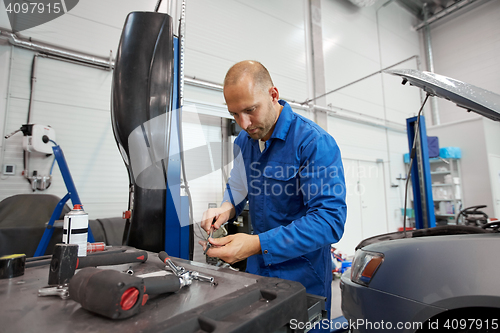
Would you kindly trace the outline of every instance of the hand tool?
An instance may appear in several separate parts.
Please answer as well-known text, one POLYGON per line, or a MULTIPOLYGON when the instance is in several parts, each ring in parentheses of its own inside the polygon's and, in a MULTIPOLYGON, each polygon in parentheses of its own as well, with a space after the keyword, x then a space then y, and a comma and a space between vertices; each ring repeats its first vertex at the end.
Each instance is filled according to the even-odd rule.
POLYGON ((204 282, 209 282, 213 286, 217 286, 218 284, 213 277, 207 276, 195 271, 188 271, 183 267, 175 265, 168 255, 165 251, 161 251, 158 255, 159 259, 163 262, 167 264, 171 271, 178 277, 186 281, 187 285, 190 285, 192 280, 196 280, 204 282))
POLYGON ((38 296, 58 296, 62 298, 63 299, 68 299, 69 297, 68 284, 64 284, 66 285, 54 286, 47 286, 42 288, 38 290, 38 296))
POLYGON ((25 270, 26 254, 13 254, 11 255, 0 256, 0 279, 17 277, 23 275, 25 270))
POLYGON ((58 243, 55 247, 50 265, 48 283, 51 286, 63 285, 69 282, 76 270, 81 268, 108 265, 114 265, 137 262, 144 262, 147 260, 148 256, 146 251, 125 252, 91 255, 84 257, 77 257, 78 245, 72 244, 66 244, 58 243))
POLYGON ((132 266, 128 266, 130 267, 128 269, 123 272, 130 275, 134 275, 134 270, 133 272, 132 266))
POLYGON ((214 230, 214 228, 213 226, 216 221, 216 217, 214 217, 210 228, 210 231, 206 240, 207 242, 206 247, 204 251, 204 254, 205 256, 208 250, 212 245, 209 241, 209 238, 212 238, 214 230))
POLYGON ((104 316, 113 319, 122 319, 130 317, 136 314, 140 311, 141 307, 145 305, 150 295, 156 295, 176 292, 186 285, 183 279, 173 275, 168 275, 160 277, 141 278, 127 274, 114 270, 105 270, 89 267, 81 270, 71 279, 68 289, 70 298, 81 304, 84 309, 104 316))
POLYGON ((214 277, 211 277, 203 275, 196 271, 191 271, 193 272, 190 272, 193 279, 205 282, 209 282, 212 285, 216 286, 217 284, 215 281, 214 277))

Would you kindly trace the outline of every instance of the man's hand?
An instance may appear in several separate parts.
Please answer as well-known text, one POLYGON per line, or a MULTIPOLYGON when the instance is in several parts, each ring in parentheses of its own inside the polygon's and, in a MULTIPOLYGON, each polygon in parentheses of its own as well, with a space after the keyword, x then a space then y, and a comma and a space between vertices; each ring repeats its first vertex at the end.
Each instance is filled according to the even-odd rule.
MULTIPOLYGON (((239 233, 227 236, 228 237, 216 238, 210 238, 209 241, 213 246, 207 251, 207 255, 211 257, 217 257, 230 264, 246 259, 252 255, 261 253, 260 240, 258 235, 251 235, 243 233, 239 233)), ((205 250, 206 245, 206 241, 199 241, 199 244, 203 246, 205 250)))
POLYGON ((216 218, 216 220, 213 226, 216 231, 225 223, 235 215, 235 210, 232 204, 228 202, 224 202, 220 207, 216 208, 211 208, 204 212, 201 223, 201 227, 209 234, 212 226, 213 219, 216 218))

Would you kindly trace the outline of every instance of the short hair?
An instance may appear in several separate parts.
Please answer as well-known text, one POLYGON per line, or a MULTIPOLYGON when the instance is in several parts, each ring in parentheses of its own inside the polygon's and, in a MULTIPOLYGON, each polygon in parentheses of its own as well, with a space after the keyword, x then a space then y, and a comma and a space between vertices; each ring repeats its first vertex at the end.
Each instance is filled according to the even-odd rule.
POLYGON ((253 78, 254 84, 259 86, 264 89, 272 88, 274 85, 269 72, 266 67, 257 61, 251 60, 246 60, 237 63, 230 68, 227 73, 224 80, 224 86, 232 85, 237 83, 240 79, 248 75, 249 75, 253 78))

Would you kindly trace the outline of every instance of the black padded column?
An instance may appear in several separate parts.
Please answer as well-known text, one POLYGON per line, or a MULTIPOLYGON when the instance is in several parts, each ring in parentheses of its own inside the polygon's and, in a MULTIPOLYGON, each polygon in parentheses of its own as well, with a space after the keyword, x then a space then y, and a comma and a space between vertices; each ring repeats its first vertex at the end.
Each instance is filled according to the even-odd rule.
POLYGON ((132 214, 125 227, 124 244, 151 251, 158 252, 164 249, 166 184, 166 145, 165 138, 167 138, 166 113, 171 111, 171 100, 174 59, 172 18, 166 14, 150 12, 133 12, 128 15, 122 33, 113 74, 111 115, 113 129, 116 141, 127 168, 133 194, 129 204, 132 214), (163 141, 165 146, 161 147, 163 141))

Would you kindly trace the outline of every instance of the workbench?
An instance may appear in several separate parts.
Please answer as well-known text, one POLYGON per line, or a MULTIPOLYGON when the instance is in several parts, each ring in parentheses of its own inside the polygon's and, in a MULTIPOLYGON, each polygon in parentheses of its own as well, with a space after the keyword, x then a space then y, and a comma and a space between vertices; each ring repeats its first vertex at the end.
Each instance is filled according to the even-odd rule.
MULTIPOLYGON (((226 268, 174 258, 172 258, 176 265, 214 277, 218 285, 213 286, 206 282, 196 281, 175 293, 152 296, 142 308, 139 314, 126 319, 114 320, 95 314, 84 309, 76 302, 70 299, 64 300, 56 296, 37 297, 38 289, 47 285, 50 259, 42 260, 34 267, 27 267, 23 276, 0 280, 0 331, 5 333, 58 332, 218 332, 262 332, 291 331, 286 326, 292 318, 300 322, 308 322, 312 316, 321 319, 321 299, 307 296, 305 289, 300 283, 282 279, 262 277, 226 268)), ((134 275, 139 275, 165 271, 165 266, 155 253, 150 253, 146 263, 139 263, 99 267, 123 271, 132 270, 134 275)))

